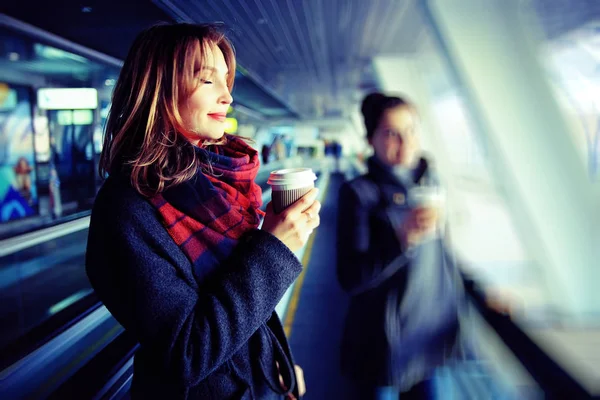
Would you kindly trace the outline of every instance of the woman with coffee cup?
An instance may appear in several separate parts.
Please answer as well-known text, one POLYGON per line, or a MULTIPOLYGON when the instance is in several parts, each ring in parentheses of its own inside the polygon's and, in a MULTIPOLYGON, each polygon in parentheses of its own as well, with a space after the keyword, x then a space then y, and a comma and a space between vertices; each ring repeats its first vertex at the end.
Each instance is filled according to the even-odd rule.
POLYGON ((319 205, 315 188, 277 215, 269 204, 265 215, 261 210, 261 189, 254 181, 259 167, 259 154, 240 138, 224 134, 226 113, 232 101, 231 91, 235 74, 234 54, 229 40, 212 25, 170 24, 149 28, 139 35, 130 49, 114 91, 101 160, 101 172, 110 175, 99 192, 92 212, 85 267, 93 287, 110 312, 141 345, 135 356, 131 398, 192 399, 271 399, 298 398, 305 392, 301 370, 294 363, 283 329, 274 308, 303 268, 293 252, 305 244, 311 231, 319 225, 319 205))
POLYGON ((417 128, 417 115, 414 105, 401 98, 373 92, 364 99, 361 108, 369 142, 375 153, 368 161, 368 173, 342 185, 339 196, 337 273, 340 284, 351 296, 341 348, 342 370, 356 384, 357 399, 429 398, 429 381, 435 368, 446 360, 455 350, 458 327, 457 299, 461 292, 439 236, 435 234, 440 218, 440 209, 432 196, 425 196, 423 189, 418 196, 411 197, 411 191, 437 186, 429 163, 420 155, 417 128))

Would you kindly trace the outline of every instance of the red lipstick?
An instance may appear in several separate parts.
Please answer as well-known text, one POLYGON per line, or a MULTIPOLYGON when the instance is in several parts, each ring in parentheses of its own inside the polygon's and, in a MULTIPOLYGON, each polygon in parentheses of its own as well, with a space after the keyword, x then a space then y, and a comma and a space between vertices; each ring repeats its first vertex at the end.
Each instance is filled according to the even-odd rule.
POLYGON ((221 122, 225 121, 226 117, 226 113, 211 113, 207 115, 213 119, 217 120, 221 122))

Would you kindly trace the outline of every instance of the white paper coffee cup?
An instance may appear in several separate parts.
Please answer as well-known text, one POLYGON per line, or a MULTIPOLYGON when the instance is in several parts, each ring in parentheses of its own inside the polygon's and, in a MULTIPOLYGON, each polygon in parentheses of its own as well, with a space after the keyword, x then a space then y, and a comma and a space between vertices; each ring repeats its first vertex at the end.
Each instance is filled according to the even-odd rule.
POLYGON ((271 172, 270 176, 267 182, 272 187, 272 201, 274 212, 279 213, 288 207, 314 188, 314 184, 316 177, 311 168, 295 168, 291 169, 284 169, 271 172))
MULTIPOLYGON (((442 215, 444 211, 446 200, 446 196, 444 191, 441 187, 425 186, 416 186, 408 190, 408 204, 412 209, 425 208, 435 209, 438 213, 438 217, 442 215)), ((432 231, 422 237, 420 242, 425 242, 439 237, 440 230, 443 230, 444 225, 443 220, 438 220, 437 225, 432 231)))
POLYGON ((444 209, 445 201, 446 200, 444 191, 438 187, 418 186, 410 189, 408 193, 408 203, 411 208, 427 208, 444 209))

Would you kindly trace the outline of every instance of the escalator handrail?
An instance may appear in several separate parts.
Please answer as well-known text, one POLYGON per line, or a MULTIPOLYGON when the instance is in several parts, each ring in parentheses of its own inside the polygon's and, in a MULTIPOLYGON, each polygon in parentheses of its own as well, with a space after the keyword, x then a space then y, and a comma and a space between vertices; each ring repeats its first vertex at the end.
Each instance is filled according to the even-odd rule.
POLYGON ((40 347, 0 372, 0 397, 9 398, 45 397, 49 390, 65 381, 71 376, 85 363, 109 344, 115 336, 123 332, 123 328, 113 319, 105 306, 100 306, 74 325, 40 347), (111 330, 106 330, 106 326, 113 326, 111 330))
POLYGON ((591 394, 586 391, 583 386, 570 375, 553 359, 529 337, 526 333, 511 320, 509 316, 492 309, 487 305, 485 297, 475 281, 465 275, 462 275, 466 294, 473 305, 486 322, 497 334, 541 388, 549 399, 575 398, 580 399, 592 398, 591 394))
POLYGON ((102 305, 96 294, 92 292, 47 320, 10 343, 0 350, 0 371, 1 371, 38 349, 53 339, 69 329, 84 319, 102 305))
POLYGON ((107 385, 114 381, 115 377, 120 374, 133 373, 129 368, 123 369, 123 367, 130 363, 139 345, 130 332, 125 330, 85 365, 81 368, 50 395, 49 400, 56 399, 74 398, 81 399, 92 399, 105 392, 111 390, 107 385))
POLYGON ((34 227, 25 231, 21 232, 14 236, 5 237, 0 239, 0 257, 6 256, 55 238, 86 228, 86 221, 89 226, 89 221, 91 210, 87 210, 82 212, 55 220, 50 223, 46 223, 41 226, 34 227))

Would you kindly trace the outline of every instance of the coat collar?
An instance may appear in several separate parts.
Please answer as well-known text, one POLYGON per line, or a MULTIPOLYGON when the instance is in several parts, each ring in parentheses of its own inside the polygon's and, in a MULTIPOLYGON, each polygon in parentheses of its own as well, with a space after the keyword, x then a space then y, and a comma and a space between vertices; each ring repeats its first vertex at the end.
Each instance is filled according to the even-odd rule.
POLYGON ((421 177, 428 175, 429 169, 427 160, 421 157, 416 166, 410 173, 412 180, 408 182, 405 182, 396 175, 391 167, 383 163, 374 155, 367 160, 368 170, 373 179, 380 183, 399 186, 405 189, 408 189, 408 187, 419 183, 421 177))

